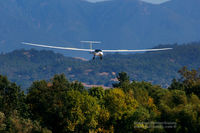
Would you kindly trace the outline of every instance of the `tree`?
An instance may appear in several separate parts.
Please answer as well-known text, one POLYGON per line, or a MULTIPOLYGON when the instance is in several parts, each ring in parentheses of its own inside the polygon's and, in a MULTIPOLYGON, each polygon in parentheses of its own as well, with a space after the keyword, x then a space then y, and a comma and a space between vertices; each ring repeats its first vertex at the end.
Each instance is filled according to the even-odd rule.
POLYGON ((171 90, 173 91, 168 91, 162 98, 159 106, 161 113, 161 121, 171 122, 175 122, 176 124, 176 128, 171 128, 173 129, 166 128, 165 130, 168 132, 175 132, 175 131, 179 133, 185 132, 187 133, 191 132, 198 133, 199 131, 199 116, 198 118, 199 114, 200 116, 199 109, 197 109, 197 105, 199 104, 199 99, 193 94, 190 96, 188 98, 184 91, 180 90, 171 90))
POLYGON ((4 76, 0 75, 0 103, 1 101, 0 107, 0 111, 1 111, 7 116, 13 112, 11 111, 17 110, 19 111, 21 115, 26 116, 27 114, 27 108, 25 102, 25 96, 23 92, 22 92, 20 87, 16 85, 16 84, 9 81, 6 76, 4 76))
POLYGON ((19 113, 16 111, 14 111, 9 117, 5 117, 4 113, 0 112, 0 132, 3 133, 9 133, 7 132, 12 133, 51 133, 51 131, 45 128, 41 127, 41 126, 37 121, 33 121, 29 119, 20 117, 19 113))
POLYGON ((188 71, 187 67, 183 67, 180 71, 179 69, 179 74, 181 75, 180 79, 177 81, 174 79, 170 87, 168 88, 171 90, 175 89, 184 90, 188 95, 193 93, 200 97, 200 71, 194 70, 195 69, 189 70, 188 71))
POLYGON ((104 89, 101 87, 93 87, 88 90, 90 95, 94 97, 98 97, 96 98, 101 99, 104 97, 105 93, 104 89))
POLYGON ((129 90, 130 88, 129 89, 130 82, 129 75, 128 77, 127 73, 123 72, 119 73, 118 72, 117 78, 119 82, 120 83, 113 83, 113 87, 116 88, 122 88, 125 92, 129 90))
POLYGON ((123 124, 120 123, 123 121, 133 114, 136 109, 137 105, 138 107, 138 102, 135 100, 131 91, 128 94, 128 92, 125 94, 122 89, 120 89, 114 88, 116 89, 108 90, 106 91, 104 99, 105 106, 109 112, 110 113, 110 117, 109 124, 110 126, 114 126, 114 129, 116 132, 121 130, 122 128, 123 130, 123 124))
POLYGON ((74 132, 84 131, 88 132, 89 129, 95 129, 98 124, 98 116, 100 108, 98 104, 97 99, 91 96, 85 91, 80 91, 80 85, 75 85, 78 83, 69 83, 63 75, 55 75, 52 81, 49 83, 43 80, 34 82, 30 88, 27 97, 27 102, 33 115, 32 114, 32 118, 39 121, 48 128, 52 130, 53 133, 58 132, 62 133, 67 132, 71 132, 76 131, 74 132))

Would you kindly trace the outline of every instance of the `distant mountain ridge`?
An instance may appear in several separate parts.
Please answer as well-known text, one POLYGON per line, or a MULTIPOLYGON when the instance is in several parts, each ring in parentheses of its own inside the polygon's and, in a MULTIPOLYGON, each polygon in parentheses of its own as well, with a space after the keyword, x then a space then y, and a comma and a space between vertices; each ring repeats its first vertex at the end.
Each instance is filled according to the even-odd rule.
MULTIPOLYGON (((8 0, 4 1, 0 1, 0 19, 1 17, 0 26, 0 52, 5 52, 20 48, 30 48, 20 44, 21 41, 26 41, 36 43, 48 43, 61 46, 76 47, 80 47, 84 48, 88 46, 80 44, 79 40, 99 40, 103 42, 99 47, 105 49, 134 49, 149 48, 158 44, 173 43, 177 42, 180 43, 200 40, 200 7, 199 9, 200 2, 197 0, 174 0, 159 5, 155 5, 140 1, 141 0, 116 0, 97 3, 91 3, 80 0, 36 0, 32 1, 22 0, 8 0)), ((84 54, 80 53, 67 52, 67 56, 85 56, 84 54)))

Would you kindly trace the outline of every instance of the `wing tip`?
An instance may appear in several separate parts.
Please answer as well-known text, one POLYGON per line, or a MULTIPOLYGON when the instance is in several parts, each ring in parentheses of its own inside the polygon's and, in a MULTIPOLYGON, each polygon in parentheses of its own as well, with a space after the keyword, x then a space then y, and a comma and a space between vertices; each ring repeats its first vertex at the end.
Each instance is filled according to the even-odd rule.
POLYGON ((29 45, 30 43, 25 42, 21 42, 22 44, 29 45))

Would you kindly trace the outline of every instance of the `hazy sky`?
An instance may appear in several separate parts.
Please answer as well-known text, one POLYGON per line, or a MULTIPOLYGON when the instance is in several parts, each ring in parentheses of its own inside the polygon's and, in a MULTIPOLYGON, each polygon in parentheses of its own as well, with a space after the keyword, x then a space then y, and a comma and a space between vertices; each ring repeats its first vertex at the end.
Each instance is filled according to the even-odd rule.
MULTIPOLYGON (((159 4, 170 0, 143 0, 141 1, 151 2, 149 3, 159 4)), ((88 0, 86 1, 94 2, 107 1, 105 0, 88 0)))

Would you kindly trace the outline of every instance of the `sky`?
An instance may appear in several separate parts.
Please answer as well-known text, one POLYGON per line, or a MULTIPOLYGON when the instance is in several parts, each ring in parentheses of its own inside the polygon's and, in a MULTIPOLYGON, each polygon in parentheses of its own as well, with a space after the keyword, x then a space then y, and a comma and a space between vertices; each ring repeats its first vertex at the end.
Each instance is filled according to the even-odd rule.
MULTIPOLYGON (((160 4, 164 2, 168 1, 170 0, 141 0, 143 1, 155 4, 160 4)), ((107 0, 86 0, 90 2, 96 2, 105 1, 107 0)))

